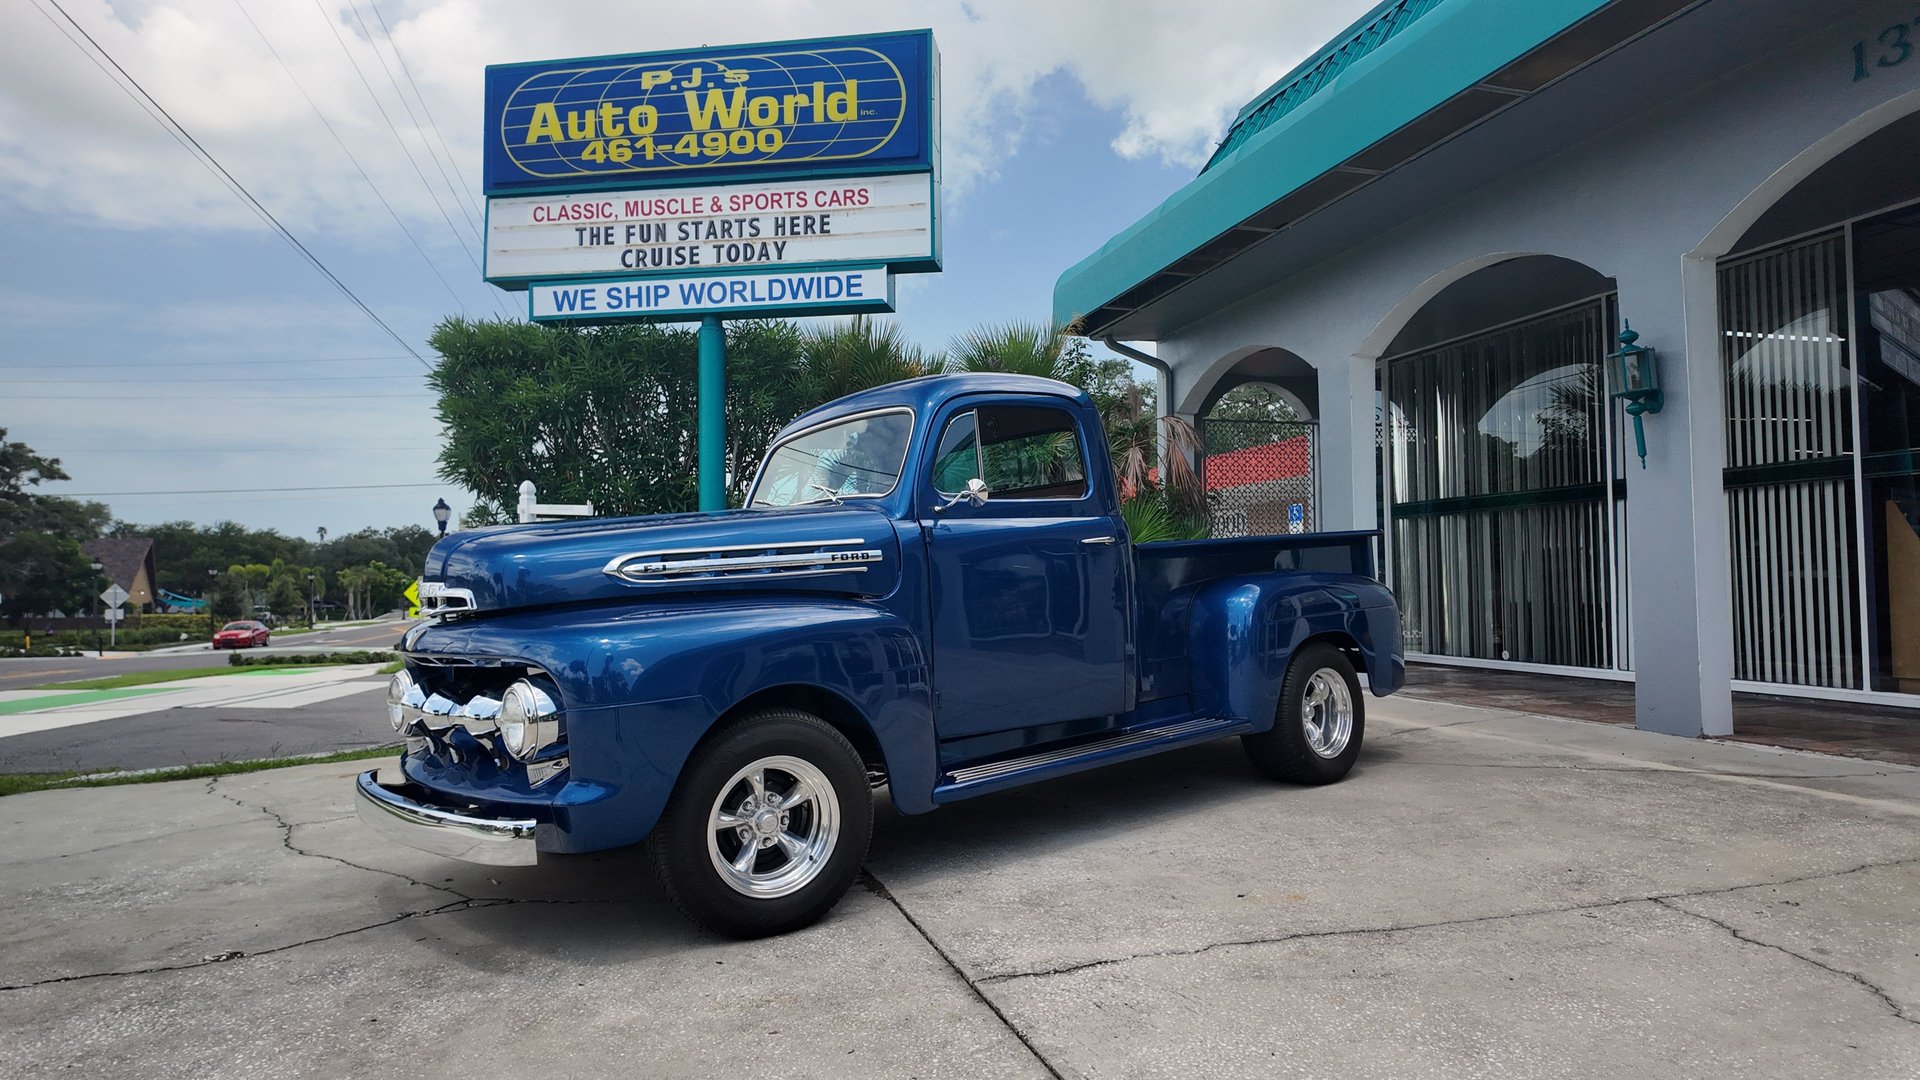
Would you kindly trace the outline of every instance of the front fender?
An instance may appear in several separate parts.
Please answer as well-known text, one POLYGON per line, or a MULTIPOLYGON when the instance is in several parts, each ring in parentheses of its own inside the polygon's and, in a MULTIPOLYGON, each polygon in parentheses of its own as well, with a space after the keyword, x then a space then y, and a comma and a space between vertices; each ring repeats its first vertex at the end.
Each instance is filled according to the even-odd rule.
POLYGON ((1371 579, 1341 574, 1287 572, 1237 576, 1209 582, 1197 591, 1191 609, 1189 645, 1195 715, 1249 720, 1257 731, 1272 727, 1287 669, 1299 647, 1313 638, 1331 638, 1358 651, 1373 694, 1381 697, 1399 688, 1405 680, 1397 611, 1390 593, 1371 579))
POLYGON ((860 715, 881 749, 896 804, 904 813, 930 810, 936 760, 927 660, 918 638, 905 621, 875 604, 814 597, 750 601, 659 603, 644 606, 526 613, 434 626, 412 644, 416 654, 429 657, 437 653, 539 667, 558 682, 565 710, 572 783, 592 783, 610 791, 590 816, 575 813, 576 829, 591 829, 592 837, 573 837, 577 851, 614 847, 638 841, 653 827, 689 755, 718 719, 740 701, 774 687, 806 686, 839 696, 860 715))

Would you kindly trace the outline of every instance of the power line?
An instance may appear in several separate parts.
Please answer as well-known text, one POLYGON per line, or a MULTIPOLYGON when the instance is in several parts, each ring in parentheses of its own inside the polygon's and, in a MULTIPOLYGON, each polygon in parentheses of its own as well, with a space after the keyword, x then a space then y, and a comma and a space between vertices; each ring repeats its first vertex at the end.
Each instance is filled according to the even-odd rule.
POLYGON ((416 81, 380 11, 378 3, 371 0, 369 4, 381 26, 387 42, 421 105, 423 114, 427 116, 429 126, 439 143, 448 163, 460 179, 462 192, 478 212, 479 204, 473 193, 473 186, 460 168, 458 160, 451 151, 416 81))
POLYGON ((285 226, 203 146, 67 12, 58 0, 46 0, 87 42, 165 121, 162 125, 190 145, 193 152, 204 159, 245 203, 387 335, 424 367, 431 371, 431 365, 403 338, 396 332, 285 226))
MULTIPOLYGON (((370 375, 324 376, 274 376, 275 383, 288 382, 355 381, 401 379, 417 381, 423 377, 409 374, 374 374, 370 375)), ((88 384, 88 380, 80 378, 66 379, 13 379, 7 380, 10 385, 43 384, 88 384)), ((169 378, 165 380, 167 385, 190 383, 232 383, 232 378, 169 378)))
POLYGON ((339 357, 226 360, 187 360, 176 363, 168 363, 161 361, 121 361, 101 363, 83 363, 47 362, 28 364, 0 364, 0 371, 7 371, 126 368, 137 368, 156 371, 166 371, 189 367, 244 365, 252 366, 261 365, 336 363, 350 363, 406 360, 408 356, 371 356, 367 357, 339 357))
POLYGON ((439 487, 447 486, 445 482, 429 482, 431 483, 314 486, 308 487, 283 487, 232 489, 191 489, 167 491, 75 492, 49 492, 67 498, 97 498, 153 495, 160 496, 216 494, 239 494, 286 493, 328 491, 353 491, 439 487))
POLYGON ((359 173, 408 240, 463 313, 468 313, 465 303, 433 262, 417 239, 330 122, 244 6, 240 0, 233 0, 234 5, 241 13, 331 136, 359 173))
MULTIPOLYGON (((313 0, 314 7, 328 27, 396 141, 452 233, 477 273, 484 273, 471 248, 460 234, 404 139, 367 78, 357 60, 348 48, 335 20, 329 16, 318 0, 313 0)), ((494 297, 495 306, 504 316, 507 312, 494 297)))
POLYGON ((359 451, 423 450, 436 448, 436 444, 388 445, 366 445, 339 444, 330 446, 308 447, 164 447, 145 448, 127 447, 89 447, 77 449, 49 449, 36 451, 49 456, 60 457, 77 455, 130 453, 143 455, 168 453, 211 454, 236 453, 250 454, 273 453, 334 453, 359 451))
MULTIPOLYGON (((349 7, 393 87, 423 145, 427 150, 456 204, 461 210, 476 243, 483 243, 480 231, 461 196, 461 190, 453 183, 438 155, 434 153, 432 143, 428 142, 419 121, 391 69, 380 52, 356 2, 349 0, 349 7)), ((369 2, 379 20, 388 45, 398 61, 399 54, 390 32, 379 12, 377 2, 369 2)), ((406 77, 418 96, 418 88, 409 70, 406 77)), ((439 137, 438 129, 429 114, 428 121, 433 128, 435 135, 439 137)), ((425 111, 425 100, 421 98, 422 110, 425 111)), ((401 65, 404 71, 405 67, 403 59, 401 65)), ((444 138, 439 139, 444 147, 444 138)))
POLYGON ((322 400, 351 400, 365 402, 436 397, 432 393, 384 394, 311 395, 247 395, 239 396, 199 394, 170 396, 149 394, 133 395, 54 395, 20 394, 9 395, 9 400, 93 401, 138 401, 157 402, 180 401, 250 401, 304 402, 322 400))

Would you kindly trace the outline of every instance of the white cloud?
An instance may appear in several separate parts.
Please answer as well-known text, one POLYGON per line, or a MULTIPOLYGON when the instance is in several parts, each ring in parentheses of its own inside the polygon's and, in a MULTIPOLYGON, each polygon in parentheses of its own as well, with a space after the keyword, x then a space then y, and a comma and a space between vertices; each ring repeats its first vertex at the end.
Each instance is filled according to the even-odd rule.
MULTIPOLYGON (((1204 5, 1133 0, 908 0, 884 6, 840 0, 739 0, 730 4, 673 5, 610 0, 535 5, 501 0, 390 0, 381 10, 466 181, 477 184, 481 69, 487 63, 931 25, 942 52, 947 190, 956 197, 994 176, 998 162, 1019 150, 1036 96, 1070 75, 1094 102, 1125 117, 1111 144, 1118 154, 1199 166, 1237 108, 1366 7, 1366 0, 1218 0, 1204 5)), ((422 242, 450 248, 445 219, 467 228, 460 205, 442 185, 423 114, 409 119, 386 71, 406 82, 365 0, 225 0, 62 0, 75 19, 289 226, 352 236, 384 235, 392 221, 246 19, 250 16, 422 242), (410 164, 348 59, 352 55, 415 157, 410 164), (437 206, 415 167, 439 190, 437 206)), ((252 216, 67 40, 45 0, 9 7, 0 39, 0 190, 38 212, 129 227, 252 227, 252 216)))

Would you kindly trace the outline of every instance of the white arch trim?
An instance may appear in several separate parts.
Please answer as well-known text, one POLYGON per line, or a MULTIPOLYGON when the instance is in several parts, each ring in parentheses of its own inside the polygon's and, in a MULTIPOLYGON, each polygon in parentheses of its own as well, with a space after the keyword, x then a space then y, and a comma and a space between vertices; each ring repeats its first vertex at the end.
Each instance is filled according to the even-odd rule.
POLYGON ((1849 120, 1778 168, 1710 231, 1686 258, 1711 262, 1728 253, 1765 212, 1820 168, 1850 148, 1892 123, 1920 111, 1920 89, 1891 98, 1849 120))
POLYGON ((1393 340, 1423 308, 1447 287, 1481 270, 1512 259, 1551 254, 1546 252, 1519 250, 1486 253, 1460 262, 1425 279, 1393 306, 1361 343, 1354 353, 1356 359, 1371 361, 1378 360, 1393 340))

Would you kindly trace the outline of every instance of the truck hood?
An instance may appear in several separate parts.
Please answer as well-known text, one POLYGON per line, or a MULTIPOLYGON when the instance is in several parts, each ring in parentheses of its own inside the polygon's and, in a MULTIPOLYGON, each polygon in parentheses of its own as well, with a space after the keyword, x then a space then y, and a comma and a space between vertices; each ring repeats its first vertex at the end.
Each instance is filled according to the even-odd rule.
POLYGON ((697 593, 798 592, 877 597, 890 593, 899 579, 900 546, 890 518, 871 506, 819 506, 778 510, 745 510, 512 526, 459 533, 437 543, 427 556, 420 601, 424 613, 486 612, 558 604, 697 593))

